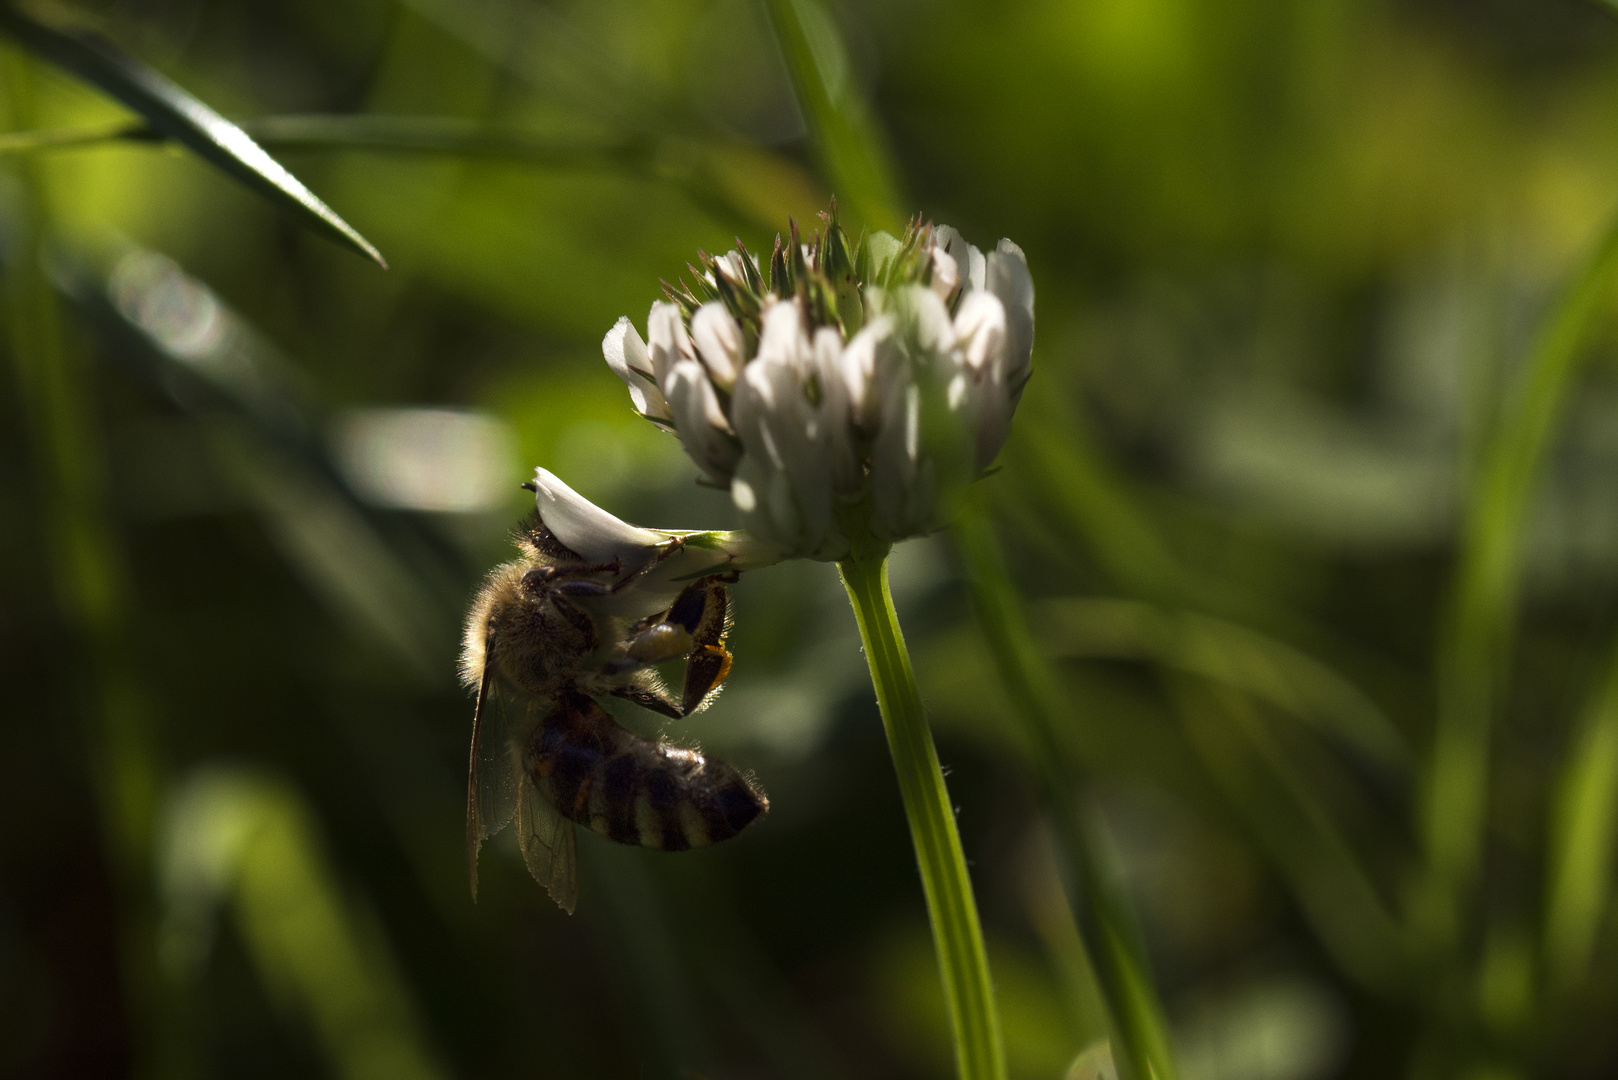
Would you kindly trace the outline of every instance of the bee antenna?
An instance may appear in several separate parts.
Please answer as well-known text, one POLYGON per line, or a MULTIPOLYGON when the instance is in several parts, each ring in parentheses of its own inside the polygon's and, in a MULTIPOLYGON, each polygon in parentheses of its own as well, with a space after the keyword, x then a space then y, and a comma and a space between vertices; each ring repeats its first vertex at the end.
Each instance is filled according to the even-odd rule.
POLYGON ((536 493, 538 492, 537 484, 533 481, 528 481, 519 485, 521 489, 536 493))

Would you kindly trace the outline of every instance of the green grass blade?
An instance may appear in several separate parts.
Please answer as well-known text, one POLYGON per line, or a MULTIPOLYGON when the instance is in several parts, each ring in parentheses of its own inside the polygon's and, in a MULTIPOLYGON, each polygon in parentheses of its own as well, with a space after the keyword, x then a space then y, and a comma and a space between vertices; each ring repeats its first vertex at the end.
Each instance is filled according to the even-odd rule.
POLYGON ((1613 223, 1589 261, 1556 302, 1533 343, 1517 397, 1485 447, 1473 485, 1439 645, 1436 733, 1423 798, 1421 830, 1427 852, 1429 877, 1421 913, 1425 930, 1439 944, 1453 939, 1460 929, 1463 897, 1474 886, 1484 844, 1491 719, 1508 664, 1519 591, 1524 524, 1538 474, 1584 354, 1580 347, 1593 316, 1609 301, 1618 263, 1618 224, 1613 223))
POLYGON ((1412 754, 1404 735, 1379 707, 1350 680, 1293 646, 1238 624, 1210 616, 1167 610, 1132 601, 1086 598, 1061 598, 1040 603, 1034 618, 1044 630, 1047 650, 1059 656, 1146 659, 1163 667, 1222 683, 1262 701, 1349 745, 1391 772, 1403 773, 1411 766, 1412 754))
POLYGON ((1611 903, 1615 857, 1618 853, 1618 653, 1615 649, 1601 685, 1591 699, 1565 761, 1550 822, 1545 938, 1546 963, 1551 985, 1558 990, 1572 989, 1587 976, 1597 938, 1611 903))
POLYGON ((149 126, 139 121, 118 121, 113 123, 80 128, 40 129, 0 133, 0 154, 24 153, 41 150, 102 145, 111 142, 124 142, 131 141, 156 142, 162 139, 149 126))
POLYGON ((856 85, 853 68, 830 14, 815 0, 766 0, 765 6, 811 135, 817 157, 843 209, 858 223, 895 232, 904 220, 894 170, 876 122, 856 85))
POLYGON ((946 1003, 955 1039, 956 1069, 961 1080, 1006 1080, 1006 1058, 981 927, 955 817, 888 586, 886 549, 866 555, 853 555, 838 566, 856 618, 895 767, 925 893, 946 1003))
POLYGON ((1169 1042, 1169 1029, 1127 903, 1102 858, 1073 792, 1075 778, 1068 773, 1055 733, 1056 724, 1071 721, 1072 707, 1065 699, 1033 636, 990 526, 978 511, 968 512, 955 525, 955 537, 970 580, 975 609, 1042 782, 1064 861, 1068 901, 1090 954, 1116 1030, 1115 1056, 1130 1077, 1170 1080, 1178 1075, 1169 1042))
POLYGON ((160 73, 93 34, 56 28, 26 16, 8 4, 0 4, 0 30, 38 57, 82 79, 142 116, 154 131, 181 144, 250 189, 292 213, 307 226, 386 267, 378 250, 273 158, 244 131, 160 73))
POLYGON ((1309 781, 1290 764, 1248 697, 1224 687, 1192 686, 1182 679, 1170 682, 1191 738, 1210 772, 1262 848, 1288 882, 1314 932, 1342 970, 1378 992, 1395 992, 1403 982, 1405 949, 1402 932, 1349 843, 1309 781))
POLYGON ((179 788, 170 809, 161 855, 165 899, 164 954, 178 974, 200 975, 217 909, 227 904, 256 970, 272 998, 293 1008, 310 1022, 335 1075, 349 1080, 384 1076, 408 1080, 436 1080, 448 1074, 429 1049, 413 1008, 411 994, 378 927, 374 913, 344 890, 322 848, 313 816, 301 795, 283 783, 234 769, 210 768, 196 773, 179 788))

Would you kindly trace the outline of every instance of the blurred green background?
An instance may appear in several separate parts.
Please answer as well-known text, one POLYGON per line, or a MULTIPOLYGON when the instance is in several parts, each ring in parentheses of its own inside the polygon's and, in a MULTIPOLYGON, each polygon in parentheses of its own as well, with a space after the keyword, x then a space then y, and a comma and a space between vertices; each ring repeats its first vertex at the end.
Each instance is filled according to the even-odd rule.
MULTIPOLYGON (((831 566, 796 562, 751 574, 736 587, 735 675, 713 709, 665 730, 756 773, 773 800, 769 817, 722 847, 670 857, 582 836, 579 914, 560 913, 503 842, 485 853, 481 900, 468 898, 461 821, 472 702, 454 681, 459 619, 529 499, 516 485, 540 464, 628 521, 665 528, 729 527, 733 514, 670 439, 635 417, 598 344, 620 314, 637 320, 700 249, 758 248, 838 195, 853 223, 892 228, 908 212, 1025 248, 1039 295, 1034 376, 998 471, 978 487, 1037 641, 1061 677, 1061 764, 1094 817, 1142 932, 1187 1080, 1600 1077, 1618 1070, 1618 913, 1611 892, 1618 813, 1618 288, 1609 233, 1618 201, 1618 12, 1573 0, 1078 0, 1021 3, 793 0, 827 100, 801 104, 766 7, 748 0, 287 0, 90 0, 35 9, 56 22, 93 27, 249 130, 388 258, 384 273, 180 149, 127 139, 32 150, 0 141, 0 312, 8 369, 0 399, 0 1076, 948 1077, 951 1049, 914 861, 852 619, 831 566)), ((1013 1078, 1059 1078, 1108 1023, 1060 888, 1036 782, 949 534, 903 545, 893 575, 982 906, 1013 1078)), ((0 53, 5 131, 107 132, 131 114, 9 42, 0 53)))

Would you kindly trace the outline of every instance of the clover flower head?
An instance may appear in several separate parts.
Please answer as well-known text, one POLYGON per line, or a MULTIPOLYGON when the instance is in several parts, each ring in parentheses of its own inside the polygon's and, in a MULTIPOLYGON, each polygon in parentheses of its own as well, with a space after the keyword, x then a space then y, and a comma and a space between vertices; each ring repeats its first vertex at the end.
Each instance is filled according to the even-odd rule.
POLYGON ((787 555, 838 561, 861 529, 888 543, 946 525, 961 492, 990 465, 1008 435, 1010 422, 1030 373, 1034 323, 1032 282, 1021 249, 1007 239, 985 255, 950 227, 911 223, 900 238, 880 231, 853 242, 838 223, 834 202, 821 229, 804 242, 795 223, 763 263, 741 245, 720 257, 701 253, 686 282, 665 288, 668 299, 652 304, 644 340, 627 317, 619 320, 602 343, 607 362, 627 385, 636 411, 673 434, 710 481, 728 489, 750 533, 787 555))

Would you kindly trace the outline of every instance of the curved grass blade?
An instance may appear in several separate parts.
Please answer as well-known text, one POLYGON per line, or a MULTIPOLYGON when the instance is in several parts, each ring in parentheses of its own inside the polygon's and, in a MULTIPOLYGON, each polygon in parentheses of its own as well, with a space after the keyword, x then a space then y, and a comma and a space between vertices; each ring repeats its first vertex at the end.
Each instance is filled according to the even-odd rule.
POLYGON ((1061 656, 1112 657, 1150 660, 1166 668, 1207 678, 1266 702, 1353 747, 1357 751, 1394 774, 1404 774, 1411 765, 1412 753, 1402 733, 1380 708, 1350 680, 1306 654, 1281 641, 1232 622, 1196 613, 1167 611, 1135 601, 1065 597, 1040 604, 1035 621, 1045 629, 1050 650, 1061 656))
POLYGON ((1510 652, 1519 592, 1524 525, 1542 463, 1587 350, 1581 348, 1590 321, 1611 303, 1612 286, 1618 274, 1618 223, 1613 221, 1584 268, 1563 292, 1538 330, 1517 396, 1484 449, 1482 463, 1474 479, 1438 651, 1438 700, 1435 736, 1425 787, 1421 829, 1428 857, 1428 877, 1420 911, 1427 937, 1440 945, 1457 940, 1463 928, 1464 898, 1476 887, 1486 828, 1490 731, 1510 652))
POLYGON ((1615 650, 1603 680, 1587 706, 1584 719, 1568 753, 1551 818, 1545 930, 1546 964, 1554 989, 1572 989, 1588 975, 1593 953, 1611 902, 1614 864, 1618 851, 1618 654, 1615 650))
POLYGON ((344 888, 309 802, 287 782, 229 766, 204 765, 176 787, 169 804, 157 855, 166 911, 162 932, 163 953, 177 975, 194 975, 207 960, 216 920, 227 911, 258 977, 273 1000, 293 1006, 310 1027, 331 1075, 346 1080, 383 1076, 405 1080, 443 1080, 449 1076, 419 1018, 413 991, 366 897, 344 888))
POLYGON ((866 226, 896 231, 902 222, 894 170, 868 106, 855 85, 854 71, 830 15, 814 0, 767 0, 765 6, 824 172, 846 210, 866 226))
POLYGON ((1340 826, 1307 777, 1295 769, 1267 729, 1254 700, 1239 691, 1219 685, 1195 686, 1181 678, 1169 680, 1169 688, 1180 710, 1188 738, 1198 750, 1208 771, 1291 887, 1303 913, 1324 946, 1342 970, 1373 991, 1383 993, 1398 989, 1408 977, 1406 937, 1340 826))
POLYGON ((306 225, 385 267, 386 263, 376 248, 275 160, 244 131, 160 73, 94 34, 55 28, 38 21, 5 4, 0 4, 0 30, 38 57, 88 82, 143 117, 155 132, 182 145, 260 195, 290 211, 306 225))

